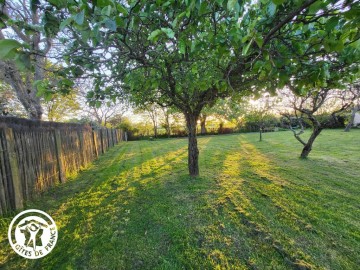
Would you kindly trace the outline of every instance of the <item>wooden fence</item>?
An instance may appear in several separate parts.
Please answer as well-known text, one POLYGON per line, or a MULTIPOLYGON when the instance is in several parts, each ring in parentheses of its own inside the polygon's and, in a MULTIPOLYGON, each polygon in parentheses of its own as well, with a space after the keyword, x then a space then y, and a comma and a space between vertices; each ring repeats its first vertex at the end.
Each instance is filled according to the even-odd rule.
POLYGON ((0 117, 0 215, 10 210, 22 208, 25 201, 30 199, 40 192, 58 183, 62 183, 66 181, 66 175, 70 174, 77 171, 91 162, 108 149, 122 140, 122 134, 121 130, 104 128, 94 130, 87 125, 47 122, 37 121, 8 117, 0 117))

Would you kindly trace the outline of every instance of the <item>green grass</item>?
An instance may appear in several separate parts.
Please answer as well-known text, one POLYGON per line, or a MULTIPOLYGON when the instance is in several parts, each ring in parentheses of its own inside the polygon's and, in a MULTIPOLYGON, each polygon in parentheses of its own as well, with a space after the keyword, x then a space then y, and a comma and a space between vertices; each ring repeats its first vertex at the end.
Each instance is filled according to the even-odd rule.
POLYGON ((360 149, 359 144, 360 130, 352 130, 349 134, 338 130, 325 130, 315 143, 313 151, 307 160, 298 159, 302 147, 289 132, 265 133, 263 142, 258 142, 258 134, 199 137, 201 177, 194 179, 187 176, 187 139, 170 139, 122 143, 108 152, 91 166, 65 184, 47 191, 35 201, 28 203, 27 208, 42 209, 52 216, 58 225, 59 239, 56 248, 47 256, 38 260, 26 260, 13 253, 7 241, 7 229, 12 217, 3 218, 0 223, 0 264, 6 269, 360 269, 360 149))

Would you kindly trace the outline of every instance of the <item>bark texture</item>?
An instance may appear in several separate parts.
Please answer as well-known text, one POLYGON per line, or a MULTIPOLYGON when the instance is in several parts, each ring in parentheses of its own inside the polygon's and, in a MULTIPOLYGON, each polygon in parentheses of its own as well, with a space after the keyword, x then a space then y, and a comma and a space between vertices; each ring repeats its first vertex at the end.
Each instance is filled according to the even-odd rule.
POLYGON ((19 100, 24 107, 27 112, 30 119, 41 119, 43 114, 43 109, 40 102, 40 98, 36 96, 37 92, 34 86, 33 88, 31 76, 30 74, 21 74, 17 68, 14 63, 6 61, 0 61, 0 80, 2 80, 11 86, 13 90, 16 94, 19 100))
POLYGON ((306 143, 305 143, 302 151, 300 157, 303 158, 307 158, 312 149, 312 146, 314 142, 317 137, 321 132, 323 129, 323 127, 319 121, 311 114, 309 114, 308 117, 311 122, 312 122, 313 128, 312 133, 310 137, 306 143))
POLYGON ((199 163, 198 165, 199 152, 197 144, 196 127, 197 122, 198 118, 198 115, 189 113, 185 114, 188 133, 188 167, 190 176, 195 177, 199 175, 199 163))
POLYGON ((345 128, 344 132, 349 132, 354 123, 354 119, 355 119, 356 112, 360 111, 360 104, 355 106, 354 106, 351 112, 351 114, 349 122, 345 128))
POLYGON ((306 144, 304 146, 301 153, 300 157, 303 158, 307 158, 312 149, 312 146, 315 140, 320 133, 321 133, 322 129, 321 127, 314 127, 314 128, 310 137, 306 144))

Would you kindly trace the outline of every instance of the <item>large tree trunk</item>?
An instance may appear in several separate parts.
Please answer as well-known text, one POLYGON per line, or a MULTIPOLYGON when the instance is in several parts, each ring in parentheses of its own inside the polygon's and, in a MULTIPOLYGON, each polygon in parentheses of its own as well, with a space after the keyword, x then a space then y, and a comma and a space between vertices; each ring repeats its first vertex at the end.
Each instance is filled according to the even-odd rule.
POLYGON ((32 86, 31 79, 28 77, 31 75, 27 75, 25 81, 19 71, 16 67, 15 64, 8 61, 0 61, 0 72, 3 74, 0 74, 0 79, 3 80, 11 86, 16 94, 19 100, 24 107, 27 112, 30 119, 36 119, 40 120, 42 118, 43 110, 40 102, 40 98, 36 96, 37 90, 32 86))
POLYGON ((360 105, 356 105, 358 106, 354 106, 353 110, 352 108, 351 116, 349 122, 346 127, 344 131, 347 132, 349 132, 354 123, 354 119, 355 119, 356 112, 360 110, 360 105))
POLYGON ((307 158, 312 149, 312 146, 314 142, 317 137, 321 132, 322 131, 322 127, 318 126, 314 126, 313 131, 309 139, 305 145, 300 156, 302 158, 307 158))
MULTIPOLYGON (((40 102, 40 99, 37 95, 37 88, 33 86, 33 82, 44 79, 45 56, 49 51, 51 47, 51 38, 43 38, 40 32, 36 31, 32 34, 23 34, 15 24, 12 28, 12 35, 15 34, 17 40, 23 41, 31 45, 31 52, 35 52, 32 56, 32 66, 34 67, 34 71, 26 74, 18 69, 12 61, 0 61, 0 79, 11 85, 19 100, 22 104, 27 112, 30 119, 41 119, 43 114, 43 109, 40 102)), ((20 14, 23 18, 25 17, 27 22, 33 25, 37 25, 40 23, 41 15, 40 5, 31 5, 31 12, 27 7, 26 1, 16 7, 20 8, 16 11, 5 4, 2 9, 3 14, 14 20, 14 13, 20 14)), ((0 40, 10 37, 7 34, 6 37, 0 28, 0 40)))
POLYGON ((198 118, 198 115, 190 113, 186 113, 185 115, 188 133, 188 167, 190 176, 194 177, 199 175, 199 166, 198 162, 199 152, 197 145, 196 127, 198 118))

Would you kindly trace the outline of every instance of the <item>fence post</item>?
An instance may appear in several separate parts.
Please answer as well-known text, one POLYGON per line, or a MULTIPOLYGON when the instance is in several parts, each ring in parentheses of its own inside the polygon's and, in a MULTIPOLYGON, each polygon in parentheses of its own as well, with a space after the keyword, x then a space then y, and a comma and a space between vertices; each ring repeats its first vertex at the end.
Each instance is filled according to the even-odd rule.
POLYGON ((103 155, 105 152, 104 145, 103 130, 101 127, 99 130, 100 134, 101 144, 101 149, 103 155))
POLYGON ((77 133, 79 138, 80 154, 80 158, 81 166, 85 166, 86 164, 86 159, 84 151, 84 141, 83 130, 78 130, 77 133))
POLYGON ((111 140, 112 141, 112 145, 111 146, 113 147, 115 145, 113 133, 113 128, 111 128, 110 130, 109 128, 111 140))
POLYGON ((54 130, 54 135, 56 148, 56 152, 57 162, 59 170, 59 179, 61 183, 67 182, 66 181, 65 172, 63 166, 63 157, 61 147, 61 140, 60 131, 58 130, 54 130))
POLYGON ((9 162, 11 172, 13 189, 14 193, 14 203, 15 209, 19 209, 23 207, 23 200, 22 185, 20 177, 18 163, 15 150, 15 143, 13 129, 11 128, 6 127, 4 130, 6 142, 6 147, 8 152, 9 162))
POLYGON ((120 134, 120 130, 118 129, 116 129, 117 142, 120 143, 121 139, 120 134))

